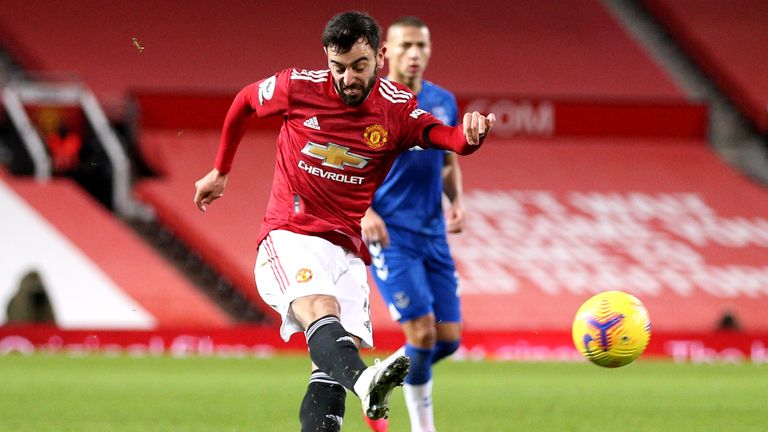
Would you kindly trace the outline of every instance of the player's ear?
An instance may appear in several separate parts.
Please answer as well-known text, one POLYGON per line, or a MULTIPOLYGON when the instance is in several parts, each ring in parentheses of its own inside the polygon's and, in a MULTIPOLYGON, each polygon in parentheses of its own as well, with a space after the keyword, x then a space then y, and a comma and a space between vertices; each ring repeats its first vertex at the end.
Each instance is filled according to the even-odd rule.
POLYGON ((382 45, 379 49, 376 56, 376 65, 378 69, 380 69, 384 67, 385 54, 387 49, 386 50, 386 45, 382 45))

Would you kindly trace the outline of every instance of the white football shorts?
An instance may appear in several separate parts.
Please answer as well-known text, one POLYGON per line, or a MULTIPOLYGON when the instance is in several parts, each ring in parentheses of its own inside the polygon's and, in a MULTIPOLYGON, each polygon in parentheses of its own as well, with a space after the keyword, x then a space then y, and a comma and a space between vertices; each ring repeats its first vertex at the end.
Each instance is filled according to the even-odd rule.
POLYGON ((287 342, 292 334, 305 331, 290 308, 291 301, 304 296, 321 294, 335 297, 339 303, 341 312, 340 321, 347 332, 362 339, 362 347, 372 348, 373 344, 369 297, 370 291, 368 283, 366 266, 361 259, 351 252, 322 238, 299 234, 284 230, 272 230, 259 246, 255 269, 256 284, 261 298, 281 315, 282 321, 280 332, 282 339, 287 342))

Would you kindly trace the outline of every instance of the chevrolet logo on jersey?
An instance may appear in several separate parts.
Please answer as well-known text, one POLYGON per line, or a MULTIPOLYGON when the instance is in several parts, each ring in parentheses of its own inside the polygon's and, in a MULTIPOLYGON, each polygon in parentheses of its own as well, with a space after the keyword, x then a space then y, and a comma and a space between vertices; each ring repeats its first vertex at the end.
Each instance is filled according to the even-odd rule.
POLYGON ((349 148, 331 143, 324 145, 311 142, 308 142, 302 150, 304 154, 314 158, 321 159, 323 166, 331 167, 343 170, 345 166, 349 166, 357 168, 362 168, 366 166, 370 158, 362 156, 349 152, 349 148))

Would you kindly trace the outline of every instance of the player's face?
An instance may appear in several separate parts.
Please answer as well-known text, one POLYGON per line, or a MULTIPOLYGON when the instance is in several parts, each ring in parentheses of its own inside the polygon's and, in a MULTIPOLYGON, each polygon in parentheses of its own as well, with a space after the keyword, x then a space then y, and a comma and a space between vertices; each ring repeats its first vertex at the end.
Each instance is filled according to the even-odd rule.
POLYGON ((431 53, 430 33, 427 27, 403 26, 396 25, 389 28, 387 35, 387 58, 389 62, 390 77, 396 80, 405 82, 417 79, 421 79, 430 59, 431 53))
POLYGON ((365 100, 376 82, 378 70, 383 66, 385 48, 380 48, 376 53, 366 40, 362 39, 354 44, 352 49, 345 53, 339 53, 331 47, 326 48, 329 65, 336 89, 345 104, 352 106, 357 106, 365 100))

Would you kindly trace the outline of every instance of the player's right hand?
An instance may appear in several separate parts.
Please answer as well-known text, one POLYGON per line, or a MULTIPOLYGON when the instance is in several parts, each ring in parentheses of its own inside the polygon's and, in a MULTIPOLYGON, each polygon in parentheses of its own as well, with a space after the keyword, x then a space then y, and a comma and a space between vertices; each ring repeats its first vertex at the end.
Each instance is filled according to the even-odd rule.
POLYGON ((206 205, 210 204, 215 200, 223 196, 223 192, 226 186, 227 178, 227 174, 222 174, 215 168, 206 175, 195 183, 196 192, 194 198, 194 203, 201 211, 206 212, 206 205))
POLYGON ((465 224, 465 211, 462 203, 459 201, 454 203, 450 203, 444 211, 446 226, 446 231, 449 233, 461 233, 465 224))
POLYGON ((389 244, 389 237, 385 222, 383 220, 372 208, 369 208, 361 221, 361 224, 363 239, 367 244, 378 242, 383 247, 387 247, 389 244))
POLYGON ((489 133, 495 124, 496 118, 494 114, 490 113, 486 116, 476 111, 471 113, 465 113, 463 119, 464 134, 468 144, 473 145, 479 145, 484 137, 489 133))

